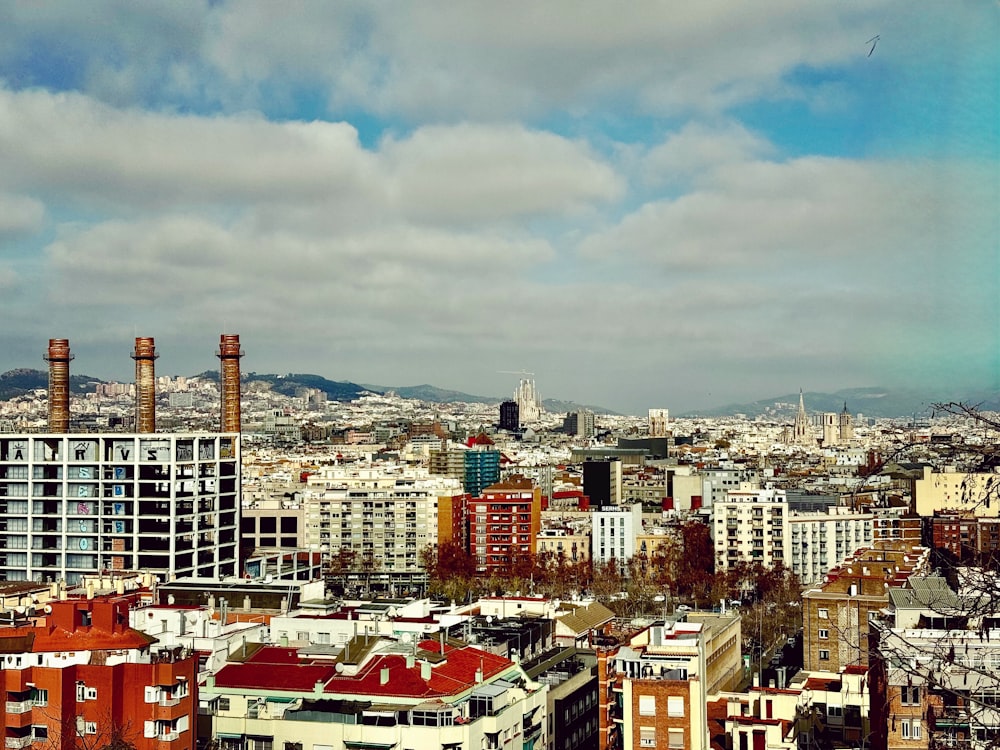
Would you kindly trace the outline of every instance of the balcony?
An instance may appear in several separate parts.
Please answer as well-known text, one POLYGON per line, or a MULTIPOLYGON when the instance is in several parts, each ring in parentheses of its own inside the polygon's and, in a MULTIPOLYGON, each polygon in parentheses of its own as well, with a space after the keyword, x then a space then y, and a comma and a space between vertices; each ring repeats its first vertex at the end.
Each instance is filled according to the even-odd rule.
POLYGON ((29 735, 22 737, 5 737, 5 748, 22 748, 31 747, 34 738, 29 734, 29 735))
POLYGON ((16 702, 10 701, 5 702, 5 710, 6 714, 23 714, 32 710, 33 704, 30 700, 16 702))

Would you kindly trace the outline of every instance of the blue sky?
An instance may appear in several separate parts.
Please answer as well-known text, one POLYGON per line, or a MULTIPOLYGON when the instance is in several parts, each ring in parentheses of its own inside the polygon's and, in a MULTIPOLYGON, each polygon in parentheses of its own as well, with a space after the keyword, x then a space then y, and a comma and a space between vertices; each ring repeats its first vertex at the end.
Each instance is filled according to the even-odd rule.
POLYGON ((623 7, 603 2, 325 3, 187 2, 6 3, 0 10, 0 282, 0 370, 39 365, 48 337, 70 337, 78 373, 129 380, 133 336, 155 336, 161 373, 190 374, 217 366, 213 353, 222 330, 241 334, 250 371, 313 372, 334 378, 401 386, 426 382, 475 393, 505 394, 516 384, 499 370, 532 370, 542 394, 639 413, 652 406, 681 411, 792 392, 864 386, 915 387, 952 394, 999 387, 1000 212, 1000 7, 991 2, 703 2, 691 7, 639 2, 623 7))

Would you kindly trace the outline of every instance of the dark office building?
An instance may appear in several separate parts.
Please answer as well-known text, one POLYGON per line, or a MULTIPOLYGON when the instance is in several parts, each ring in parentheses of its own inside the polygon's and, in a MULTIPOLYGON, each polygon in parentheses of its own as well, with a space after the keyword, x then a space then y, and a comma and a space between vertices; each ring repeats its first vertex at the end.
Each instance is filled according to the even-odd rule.
POLYGON ((499 429, 514 432, 518 430, 520 426, 519 421, 519 407, 516 401, 508 400, 500 403, 500 414, 499 429))
POLYGON ((587 460, 583 462, 583 492, 590 498, 592 506, 600 508, 617 505, 620 499, 621 477, 621 462, 615 458, 608 460, 587 460))

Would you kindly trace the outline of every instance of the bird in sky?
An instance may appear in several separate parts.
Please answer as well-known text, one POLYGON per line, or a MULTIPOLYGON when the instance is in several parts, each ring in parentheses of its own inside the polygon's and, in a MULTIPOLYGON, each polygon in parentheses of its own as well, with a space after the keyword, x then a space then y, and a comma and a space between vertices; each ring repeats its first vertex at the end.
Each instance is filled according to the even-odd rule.
POLYGON ((866 44, 871 44, 871 47, 868 53, 867 57, 871 57, 872 54, 881 36, 877 34, 867 41, 866 44))

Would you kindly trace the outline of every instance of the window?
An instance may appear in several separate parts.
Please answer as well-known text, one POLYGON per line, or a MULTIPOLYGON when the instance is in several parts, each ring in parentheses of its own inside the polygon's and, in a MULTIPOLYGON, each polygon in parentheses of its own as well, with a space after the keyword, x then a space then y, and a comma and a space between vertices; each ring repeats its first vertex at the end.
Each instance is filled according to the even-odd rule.
POLYGON ((829 629, 818 629, 818 638, 825 640, 829 638, 829 629))
POLYGON ((219 697, 216 702, 218 711, 230 711, 230 697, 219 697))
POLYGON ((830 651, 822 648, 819 652, 819 660, 824 661, 828 661, 830 657, 830 651))
POLYGON ((48 690, 44 689, 32 688, 31 695, 31 699, 33 706, 44 707, 48 705, 48 690))
POLYGON ((32 734, 34 739, 37 740, 48 739, 48 729, 47 725, 34 725, 32 728, 32 734))
POLYGON ((912 719, 910 723, 911 723, 911 732, 912 738, 916 740, 921 739, 922 732, 921 731, 921 721, 918 719, 912 719))
POLYGON ((655 696, 647 695, 639 695, 639 716, 655 716, 655 696))
POLYGON ((903 686, 901 689, 901 703, 904 705, 920 705, 920 688, 915 686, 903 686))
POLYGON ((817 612, 817 616, 821 619, 829 619, 829 613, 827 608, 819 608, 817 612))
POLYGON ((684 731, 681 729, 668 729, 668 748, 673 748, 678 749, 684 747, 684 731))
POLYGON ((911 736, 910 731, 910 720, 903 720, 901 723, 901 734, 902 738, 906 739, 910 739, 911 736))
POLYGON ((248 750, 272 750, 273 742, 273 737, 267 736, 252 736, 247 738, 247 744, 248 750))
POLYGON ((682 717, 685 715, 684 708, 684 700, 682 696, 668 696, 667 713, 668 717, 682 717))
POLYGON ((656 747, 656 737, 655 728, 651 727, 640 727, 640 747, 656 747))

